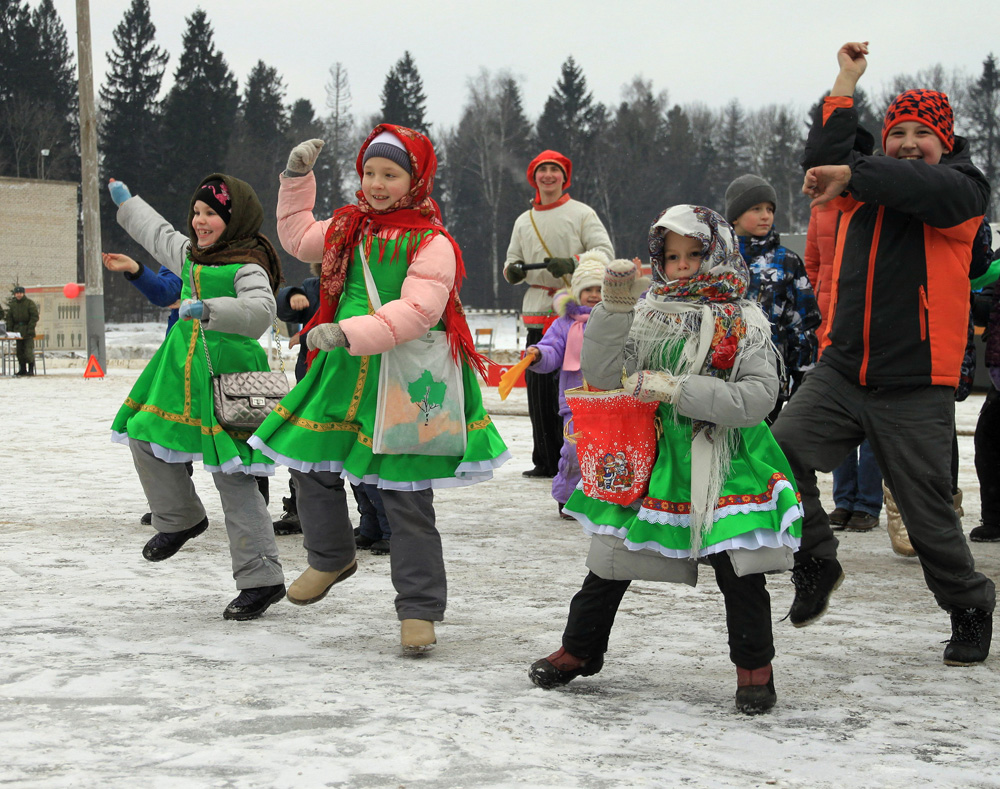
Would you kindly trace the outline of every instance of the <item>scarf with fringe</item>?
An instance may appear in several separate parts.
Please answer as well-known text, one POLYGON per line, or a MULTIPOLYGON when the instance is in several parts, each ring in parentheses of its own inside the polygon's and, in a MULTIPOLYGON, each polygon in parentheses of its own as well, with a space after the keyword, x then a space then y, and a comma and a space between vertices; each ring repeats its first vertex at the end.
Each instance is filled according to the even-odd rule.
MULTIPOLYGON (((666 371, 682 379, 692 375, 706 375, 729 381, 738 356, 752 353, 771 344, 771 328, 766 316, 755 303, 744 299, 750 274, 739 250, 737 238, 731 226, 717 213, 704 207, 681 205, 662 212, 649 231, 649 249, 654 281, 649 292, 637 305, 629 341, 639 369, 666 371), (663 253, 667 231, 699 239, 703 244, 702 264, 697 275, 686 280, 666 280, 663 253)), ((714 510, 739 440, 740 430, 700 420, 692 420, 690 536, 692 557, 697 557, 704 537, 714 523, 714 510)))
MULTIPOLYGON (((406 233, 412 233, 412 243, 407 245, 405 263, 408 267, 425 244, 439 234, 447 239, 453 248, 456 260, 455 279, 443 317, 453 357, 460 364, 463 355, 482 377, 486 377, 485 358, 476 351, 459 296, 461 283, 466 274, 460 247, 444 227, 440 209, 431 195, 438 162, 433 147, 427 136, 413 130, 385 122, 376 126, 362 145, 356 161, 358 177, 363 177, 364 154, 374 138, 384 131, 394 133, 404 145, 410 159, 411 184, 409 192, 388 209, 375 209, 369 204, 361 190, 356 193, 357 204, 345 206, 334 212, 331 224, 327 232, 320 276, 320 306, 312 320, 303 328, 303 332, 321 323, 333 322, 344 287, 348 269, 354 249, 364 236, 382 233, 391 238, 398 238, 406 233)), ((379 263, 396 263, 396 252, 387 262, 380 256, 379 263)), ((315 357, 317 351, 309 351, 308 362, 315 357)))

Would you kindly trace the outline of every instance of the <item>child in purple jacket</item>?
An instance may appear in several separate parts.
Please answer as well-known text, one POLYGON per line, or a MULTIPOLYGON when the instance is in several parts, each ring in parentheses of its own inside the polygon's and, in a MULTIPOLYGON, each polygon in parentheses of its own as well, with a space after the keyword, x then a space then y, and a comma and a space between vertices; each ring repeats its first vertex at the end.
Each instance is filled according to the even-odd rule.
MULTIPOLYGON (((584 329, 592 308, 601 301, 601 288, 608 259, 601 251, 591 251, 581 255, 573 274, 570 289, 557 292, 553 298, 554 311, 560 316, 546 331, 540 343, 526 348, 525 354, 536 358, 529 369, 537 373, 547 373, 559 369, 559 413, 563 420, 564 435, 572 434, 572 430, 566 428, 572 416, 564 395, 567 389, 580 387, 583 381, 580 360, 584 329)), ((563 514, 563 506, 579 483, 581 478, 575 443, 566 438, 563 443, 558 464, 558 472, 552 483, 552 496, 557 501, 560 515, 568 520, 570 516, 563 514)))

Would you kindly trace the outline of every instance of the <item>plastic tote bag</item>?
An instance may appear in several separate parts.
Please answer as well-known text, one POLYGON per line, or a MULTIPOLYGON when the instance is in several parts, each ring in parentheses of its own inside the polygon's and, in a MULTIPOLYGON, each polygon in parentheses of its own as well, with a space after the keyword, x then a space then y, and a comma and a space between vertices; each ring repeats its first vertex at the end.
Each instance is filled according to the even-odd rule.
MULTIPOLYGON (((421 337, 399 345, 381 354, 373 444, 373 454, 408 454, 454 456, 464 456, 467 441, 463 379, 461 369, 453 358, 446 333, 442 331, 430 331, 421 337)), ((367 261, 363 259, 368 294, 375 311, 382 307, 367 261)))
POLYGON ((377 405, 373 439, 373 452, 377 454, 410 454, 463 456, 467 440, 464 403, 464 389, 461 371, 452 357, 446 332, 432 331, 417 339, 400 345, 382 354, 378 386, 377 405))

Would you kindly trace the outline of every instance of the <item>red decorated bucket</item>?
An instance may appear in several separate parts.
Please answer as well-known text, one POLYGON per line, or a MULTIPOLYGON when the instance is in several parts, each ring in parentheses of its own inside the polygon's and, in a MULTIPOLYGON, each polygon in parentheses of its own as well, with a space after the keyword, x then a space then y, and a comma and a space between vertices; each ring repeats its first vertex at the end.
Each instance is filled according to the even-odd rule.
POLYGON ((566 401, 573 414, 574 433, 584 492, 592 498, 627 506, 646 494, 656 456, 658 434, 655 415, 660 402, 643 402, 622 390, 592 391, 582 387, 565 391, 566 401))

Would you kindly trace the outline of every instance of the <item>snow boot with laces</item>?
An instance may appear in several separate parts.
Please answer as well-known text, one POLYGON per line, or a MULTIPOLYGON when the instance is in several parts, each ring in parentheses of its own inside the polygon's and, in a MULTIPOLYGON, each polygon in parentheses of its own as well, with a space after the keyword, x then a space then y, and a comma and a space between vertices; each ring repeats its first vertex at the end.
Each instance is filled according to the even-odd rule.
POLYGON ((756 715, 770 710, 776 703, 776 695, 774 686, 772 666, 770 664, 757 669, 745 669, 737 666, 737 690, 735 698, 736 707, 741 712, 748 715, 756 715))
POLYGON ((992 627, 992 613, 981 609, 969 608, 971 609, 953 609, 950 613, 952 628, 952 636, 945 649, 943 657, 945 665, 954 666, 969 666, 981 663, 988 657, 991 643, 992 627))
POLYGON ((281 516, 278 520, 273 522, 273 528, 275 535, 281 536, 302 533, 300 521, 297 511, 296 500, 290 497, 283 497, 282 501, 284 510, 281 516))
POLYGON ((795 595, 788 616, 795 627, 804 627, 816 621, 826 613, 831 595, 843 582, 845 575, 838 559, 823 559, 812 557, 796 563, 792 571, 792 581, 795 588, 795 595))

